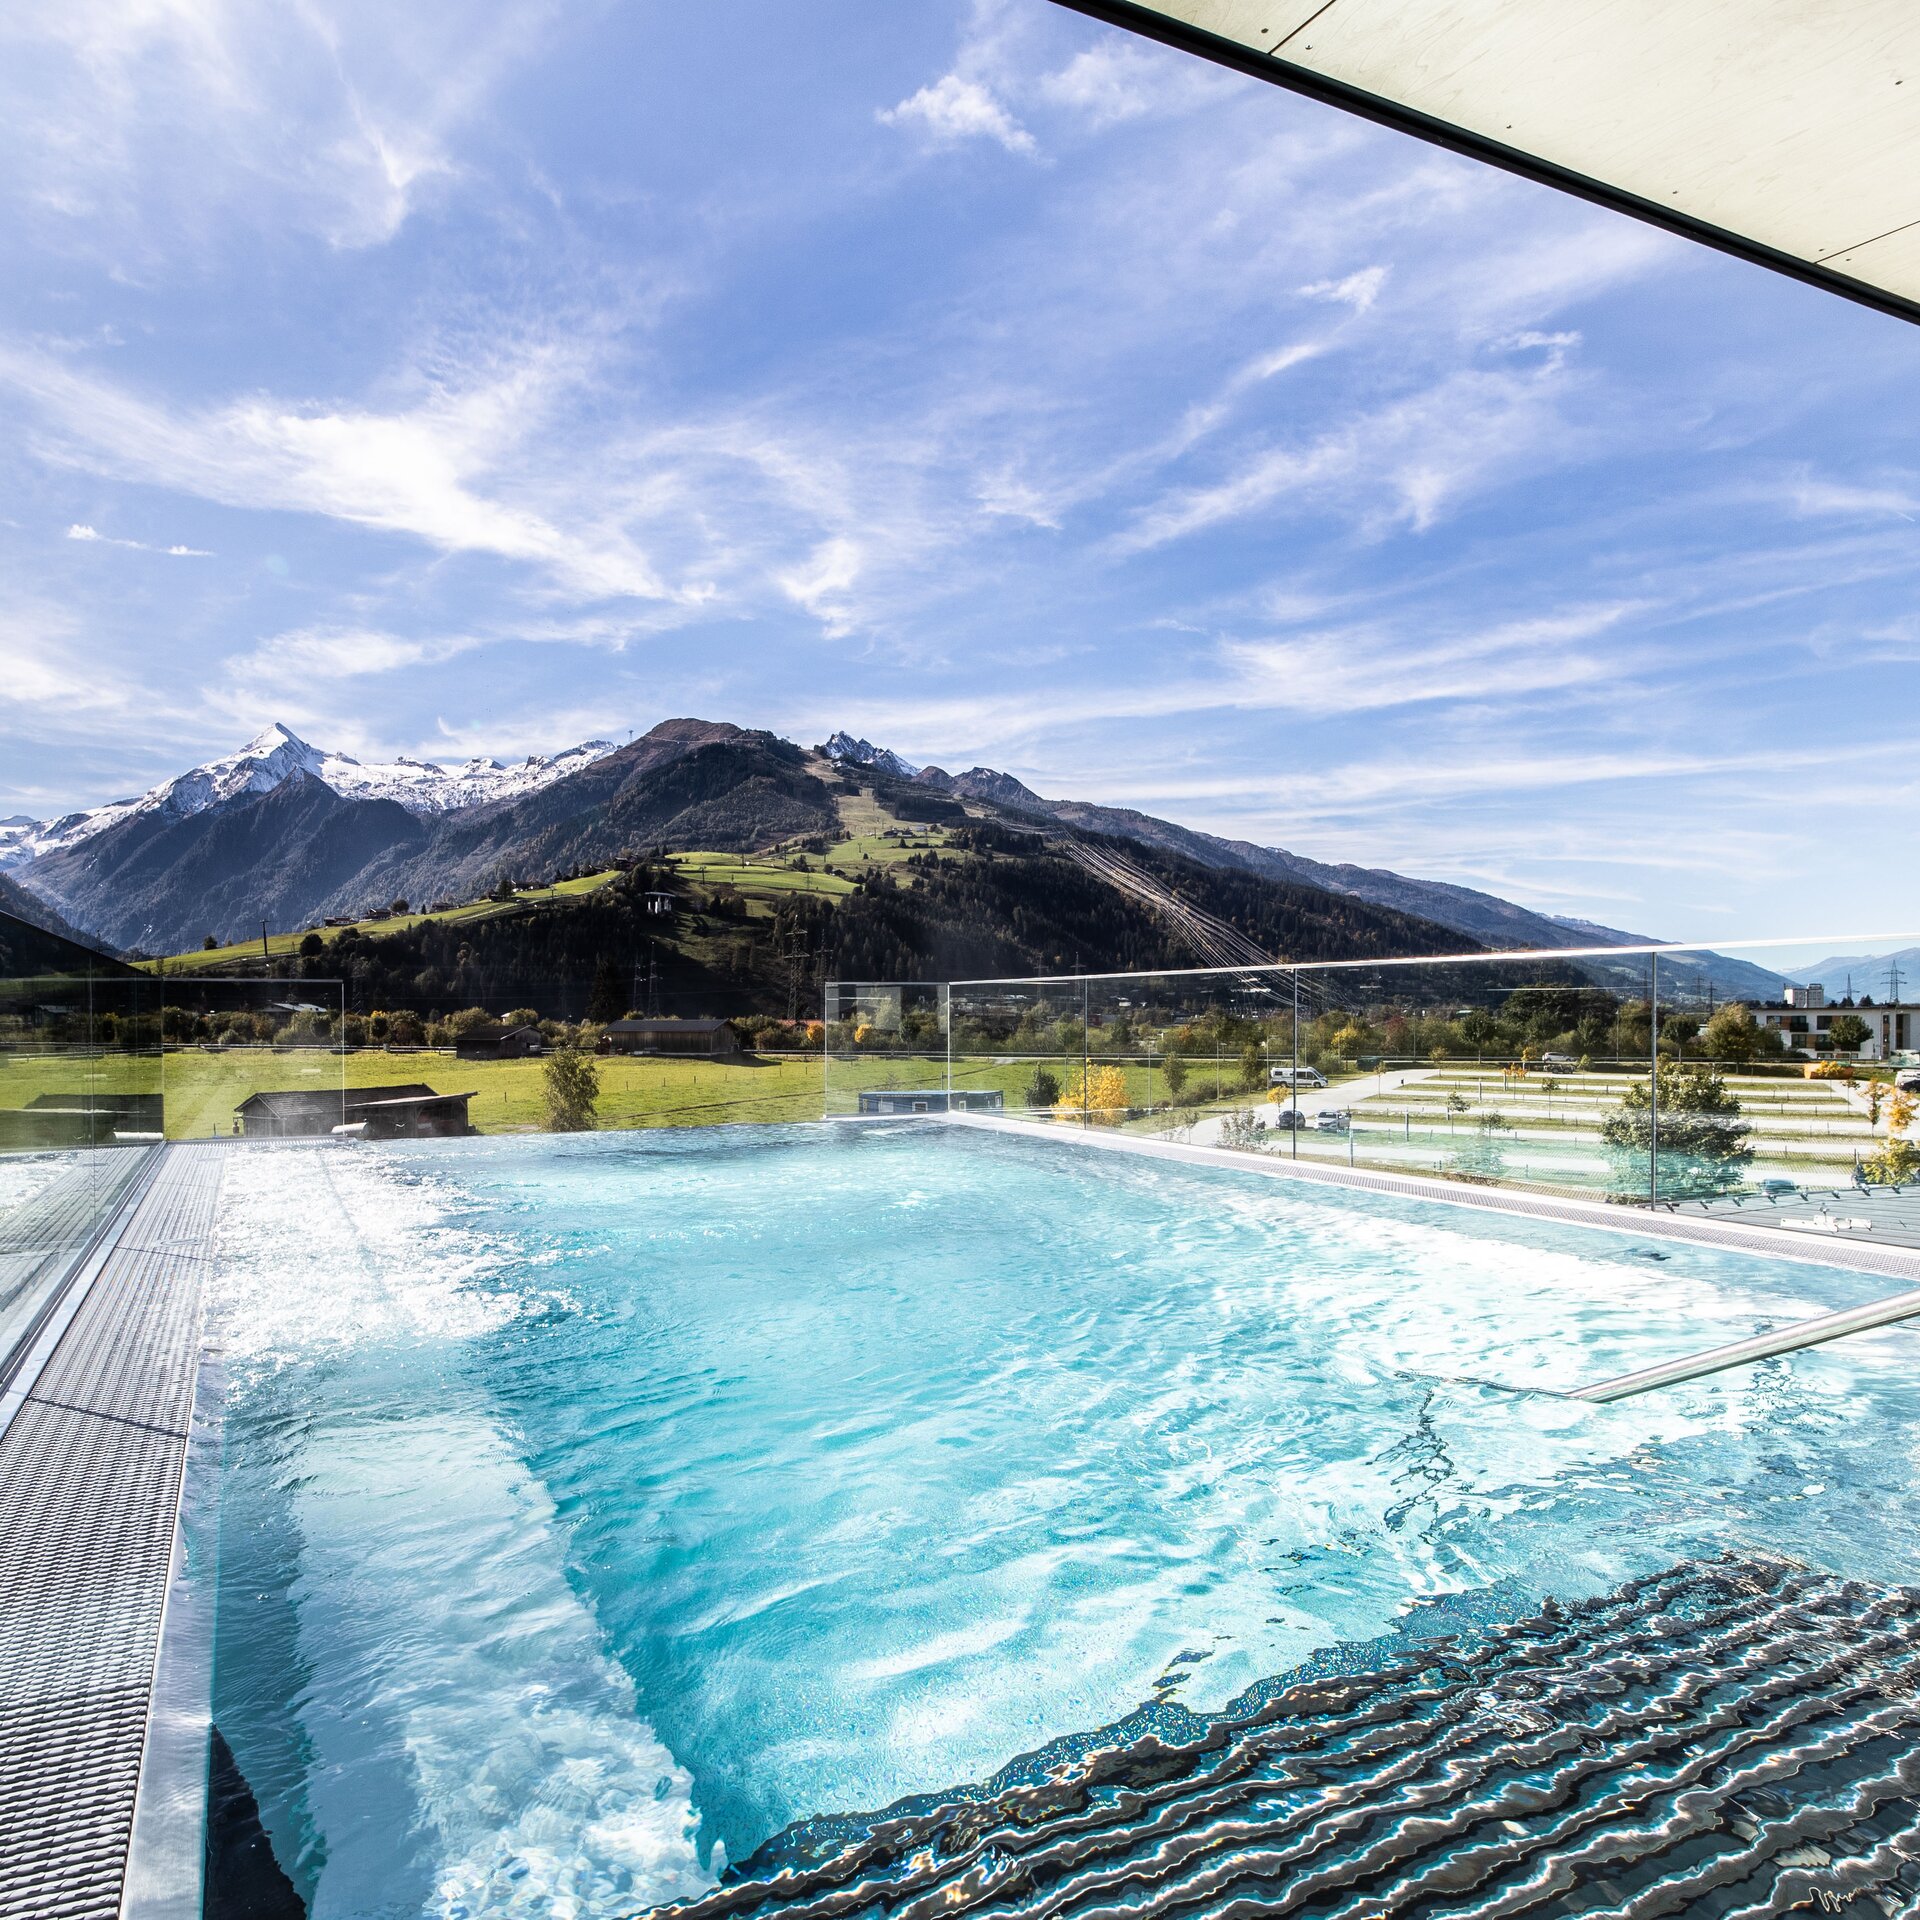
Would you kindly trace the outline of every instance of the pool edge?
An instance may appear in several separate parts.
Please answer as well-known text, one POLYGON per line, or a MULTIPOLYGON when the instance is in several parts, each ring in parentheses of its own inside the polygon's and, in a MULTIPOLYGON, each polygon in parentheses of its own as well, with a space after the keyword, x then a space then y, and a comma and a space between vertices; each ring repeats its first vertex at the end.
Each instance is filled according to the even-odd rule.
POLYGON ((1048 1141, 1304 1183, 1364 1191, 1577 1226, 1637 1238, 1652 1236, 1805 1264, 1854 1270, 1920 1285, 1920 1252, 1832 1240, 1803 1246, 1775 1229, 1502 1189, 1479 1188, 1422 1176, 1348 1169, 1082 1127, 1067 1132, 1056 1124, 979 1114, 915 1115, 913 1125, 932 1123, 1048 1141))

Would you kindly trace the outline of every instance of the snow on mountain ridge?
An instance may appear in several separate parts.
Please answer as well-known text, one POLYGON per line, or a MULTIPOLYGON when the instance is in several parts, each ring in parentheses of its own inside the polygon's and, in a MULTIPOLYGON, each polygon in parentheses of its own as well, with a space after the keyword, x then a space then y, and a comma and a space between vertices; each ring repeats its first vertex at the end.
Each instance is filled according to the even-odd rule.
POLYGON ((913 779, 920 771, 919 767, 888 749, 876 746, 865 738, 856 738, 841 730, 836 732, 817 750, 836 764, 868 767, 903 778, 913 779))
POLYGON ((315 778, 346 798, 391 799, 415 814, 430 815, 527 794, 581 769, 614 749, 611 741, 587 741, 554 755, 532 755, 512 765, 479 756, 454 767, 400 757, 390 762, 363 763, 350 756, 316 748, 277 722, 236 753, 191 769, 135 797, 41 822, 20 815, 0 824, 0 869, 18 867, 45 854, 71 847, 137 814, 159 812, 182 819, 250 792, 267 793, 298 773, 315 778))

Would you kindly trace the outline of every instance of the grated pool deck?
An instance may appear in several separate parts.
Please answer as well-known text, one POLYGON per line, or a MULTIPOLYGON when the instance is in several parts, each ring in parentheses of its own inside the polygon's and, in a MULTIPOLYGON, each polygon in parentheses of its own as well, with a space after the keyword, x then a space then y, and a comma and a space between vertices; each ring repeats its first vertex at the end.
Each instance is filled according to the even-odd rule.
POLYGON ((91 1149, 77 1154, 71 1167, 23 1204, 9 1209, 0 1221, 0 1356, 13 1349, 16 1339, 30 1333, 73 1264, 93 1243, 99 1222, 110 1217, 137 1188, 153 1157, 151 1148, 91 1149))
POLYGON ((208 1144, 166 1147, 103 1257, 78 1277, 7 1396, 11 1416, 0 1436, 0 1916, 5 1920, 111 1920, 121 1912, 194 1406, 203 1300, 226 1148, 208 1144))

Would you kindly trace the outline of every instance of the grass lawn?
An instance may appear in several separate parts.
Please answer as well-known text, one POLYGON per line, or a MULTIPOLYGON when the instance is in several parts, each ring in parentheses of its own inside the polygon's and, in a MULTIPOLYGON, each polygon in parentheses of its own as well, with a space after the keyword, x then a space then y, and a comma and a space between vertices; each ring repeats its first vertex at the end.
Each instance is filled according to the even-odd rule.
MULTIPOLYGON (((311 1047, 170 1050, 163 1059, 113 1052, 96 1056, 0 1055, 0 1107, 19 1107, 44 1092, 165 1091, 167 1132, 176 1139, 230 1133, 236 1106, 253 1092, 419 1082, 440 1093, 471 1092, 470 1118, 483 1133, 533 1130, 543 1125, 543 1069, 540 1060, 463 1062, 447 1052, 362 1050, 340 1055, 311 1047)), ((821 1055, 811 1050, 794 1054, 761 1054, 738 1062, 618 1056, 596 1058, 601 1085, 596 1119, 607 1128, 814 1120, 828 1107, 821 1055)), ((852 1113, 860 1090, 944 1087, 946 1059, 940 1055, 836 1057, 831 1064, 831 1112, 852 1113)), ((954 1061, 955 1086, 998 1088, 1011 1108, 1018 1108, 1035 1063, 1029 1058, 975 1056, 954 1061)), ((1163 1069, 1134 1062, 1124 1067, 1130 1103, 1143 1107, 1167 1100, 1163 1069)), ((1212 1102, 1212 1078, 1194 1070, 1187 1098, 1202 1107, 1212 1102)), ((1079 1065, 1077 1058, 1046 1062, 1066 1092, 1079 1065)))
MULTIPOLYGON (((442 1051, 394 1052, 371 1049, 340 1055, 316 1049, 250 1047, 169 1051, 164 1058, 120 1053, 91 1056, 0 1054, 0 1107, 21 1107, 41 1093, 164 1091, 168 1136, 193 1139, 231 1132, 235 1107, 253 1092, 419 1082, 442 1093, 471 1092, 470 1117, 482 1133, 525 1131, 544 1124, 543 1071, 540 1060, 468 1062, 442 1051)), ((809 1052, 752 1056, 739 1062, 617 1056, 596 1058, 601 1085, 596 1119, 604 1129, 819 1119, 824 1108, 822 1056, 809 1052)), ((880 1059, 834 1064, 835 1105, 851 1110, 860 1087, 944 1085, 944 1061, 880 1059)))
MULTIPOLYGON (((405 931, 430 922, 459 923, 498 917, 522 906, 575 898, 600 890, 619 877, 618 870, 611 869, 546 886, 519 890, 511 903, 489 899, 467 903, 437 912, 424 911, 357 921, 353 930, 376 935, 405 931)), ((261 956, 261 941, 254 939, 227 946, 193 949, 156 960, 135 963, 147 971, 187 974, 261 956)), ((270 958, 295 955, 308 929, 268 935, 265 949, 270 958)), ((324 927, 317 930, 323 942, 330 944, 345 928, 324 927)))
POLYGON ((747 896, 803 892, 837 896, 852 893, 855 882, 848 877, 820 872, 821 856, 807 856, 811 871, 798 871, 784 863, 724 854, 690 853, 670 855, 667 863, 691 885, 709 890, 724 884, 747 896))

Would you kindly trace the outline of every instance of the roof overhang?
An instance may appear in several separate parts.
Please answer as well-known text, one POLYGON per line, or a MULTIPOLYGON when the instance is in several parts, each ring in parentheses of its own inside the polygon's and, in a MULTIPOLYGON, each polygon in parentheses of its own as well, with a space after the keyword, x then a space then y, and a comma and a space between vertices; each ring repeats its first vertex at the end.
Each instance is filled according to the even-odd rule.
POLYGON ((1913 0, 1852 0, 1843 7, 1802 0, 1152 0, 1057 0, 1067 6, 1647 221, 1901 318, 1920 321, 1920 5, 1913 0))

